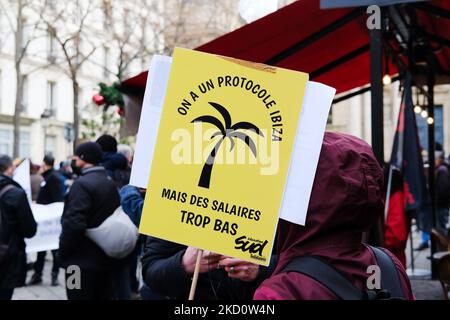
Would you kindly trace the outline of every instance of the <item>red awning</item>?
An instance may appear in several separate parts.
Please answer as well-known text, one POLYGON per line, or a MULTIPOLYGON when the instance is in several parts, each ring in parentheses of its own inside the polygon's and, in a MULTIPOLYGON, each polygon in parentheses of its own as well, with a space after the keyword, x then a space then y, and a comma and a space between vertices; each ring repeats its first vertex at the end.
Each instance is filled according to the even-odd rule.
MULTIPOLYGON (((285 68, 309 73, 312 80, 318 81, 336 88, 338 93, 364 86, 370 82, 370 62, 369 31, 366 25, 367 16, 364 8, 328 9, 320 10, 320 0, 300 0, 239 29, 218 38, 195 49, 197 50, 257 62, 274 65, 285 68)), ((439 62, 440 71, 444 74, 450 72, 450 53, 448 44, 450 40, 450 20, 442 16, 424 9, 418 4, 415 8, 420 26, 430 34, 434 48, 434 52, 439 62)), ((123 82, 122 86, 125 90, 144 91, 148 73, 144 72, 123 82)), ((450 12, 450 1, 431 1, 432 8, 443 8, 450 12)), ((389 74, 397 74, 397 68, 390 59, 389 74)))

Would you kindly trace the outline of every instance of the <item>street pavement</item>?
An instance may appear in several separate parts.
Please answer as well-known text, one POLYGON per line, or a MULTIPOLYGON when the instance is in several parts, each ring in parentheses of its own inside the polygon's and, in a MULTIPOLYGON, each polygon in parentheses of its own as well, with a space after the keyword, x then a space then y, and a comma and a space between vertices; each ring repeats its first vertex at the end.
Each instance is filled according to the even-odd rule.
MULTIPOLYGON (((435 280, 431 280, 431 262, 429 258, 431 255, 431 248, 420 251, 411 251, 410 242, 409 240, 406 251, 407 263, 407 272, 410 278, 413 292, 417 300, 443 300, 444 296, 442 287, 439 281, 435 280)), ((421 242, 421 233, 415 229, 413 225, 413 248, 417 248, 421 242)))
MULTIPOLYGON (((43 282, 39 285, 28 286, 20 288, 15 289, 13 297, 13 300, 67 300, 64 284, 64 270, 60 269, 58 278, 59 282, 59 285, 55 287, 51 286, 51 273, 52 261, 48 257, 52 255, 47 253, 47 259, 45 263, 43 277, 43 282)), ((28 273, 27 281, 29 280, 33 273, 31 269, 28 273)))
MULTIPOLYGON (((44 269, 43 279, 43 283, 39 285, 22 287, 15 290, 13 300, 66 300, 66 294, 64 286, 64 271, 61 269, 59 276, 59 286, 53 287, 50 284, 50 276, 52 263, 51 259, 52 255, 47 253, 47 258, 44 269)), ((413 291, 417 300, 443 300, 443 291, 439 282, 431 280, 429 276, 411 276, 411 282, 413 291)), ((426 258, 430 255, 430 249, 419 251, 413 251, 415 273, 429 273, 430 269, 430 260, 426 258)), ((406 252, 407 258, 408 274, 412 273, 412 261, 410 247, 408 241, 408 247, 406 252)), ((419 232, 413 231, 413 248, 417 247, 421 241, 419 232)), ((32 276, 32 271, 28 271, 28 279, 32 276)))

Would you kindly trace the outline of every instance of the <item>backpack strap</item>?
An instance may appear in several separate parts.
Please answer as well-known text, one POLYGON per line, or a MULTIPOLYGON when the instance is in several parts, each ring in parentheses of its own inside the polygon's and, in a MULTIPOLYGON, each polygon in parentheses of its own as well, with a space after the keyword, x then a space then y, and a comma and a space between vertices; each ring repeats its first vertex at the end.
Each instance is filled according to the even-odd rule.
MULTIPOLYGON (((15 188, 15 186, 11 184, 9 184, 0 189, 0 200, 6 192, 14 188, 15 188)), ((3 216, 1 208, 0 209, 0 234, 1 234, 3 230, 3 216)))
POLYGON ((390 256, 385 252, 381 249, 376 247, 370 246, 366 246, 371 249, 374 254, 376 258, 377 263, 380 268, 381 272, 381 286, 383 290, 389 292, 391 299, 405 299, 404 294, 401 286, 401 282, 398 271, 394 262, 390 256))
POLYGON ((316 256, 302 256, 296 257, 281 271, 283 272, 297 272, 305 275, 322 284, 339 298, 343 300, 362 300, 366 298, 362 291, 357 288, 345 277, 336 269, 327 262, 316 256))
POLYGON ((14 188, 15 188, 15 186, 11 184, 9 184, 5 186, 0 190, 0 200, 6 192, 14 188))

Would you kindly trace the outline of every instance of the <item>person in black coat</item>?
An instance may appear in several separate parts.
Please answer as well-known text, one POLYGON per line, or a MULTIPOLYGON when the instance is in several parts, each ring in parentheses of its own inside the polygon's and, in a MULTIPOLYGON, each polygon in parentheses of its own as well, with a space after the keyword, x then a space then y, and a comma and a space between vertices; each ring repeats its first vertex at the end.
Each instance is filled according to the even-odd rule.
MULTIPOLYGON (((63 184, 62 179, 58 172, 54 168, 55 158, 51 155, 46 155, 43 160, 43 171, 42 175, 44 179, 41 183, 39 192, 37 198, 36 203, 45 205, 57 202, 63 202, 63 184)), ((42 251, 37 253, 37 259, 33 266, 34 268, 34 273, 28 285, 34 285, 42 283, 42 274, 44 266, 46 254, 46 251, 42 251)), ((52 250, 53 259, 53 263, 51 275, 51 286, 57 286, 58 284, 59 265, 56 258, 57 250, 52 250)))
POLYGON ((436 185, 435 189, 436 195, 436 200, 437 222, 436 226, 439 231, 445 236, 447 236, 447 226, 449 217, 450 197, 450 175, 448 165, 445 161, 445 155, 443 151, 437 151, 435 155, 436 179, 436 185))
MULTIPOLYGON (((144 281, 151 290, 170 299, 184 300, 188 298, 197 256, 197 249, 179 244, 152 237, 148 237, 142 260, 142 272, 144 281)), ((227 258, 217 254, 206 252, 202 258, 195 299, 202 300, 251 300, 256 289, 263 280, 269 277, 275 265, 275 256, 271 260, 271 264, 267 268, 233 258, 227 258)))
POLYGON ((0 156, 0 212, 1 216, 0 231, 0 241, 8 246, 7 252, 5 256, 0 262, 0 300, 10 300, 13 294, 14 288, 25 285, 26 271, 26 258, 24 238, 30 238, 35 235, 37 227, 25 192, 20 185, 11 179, 14 169, 11 158, 7 156, 0 156))
POLYGON ((102 152, 98 143, 86 142, 77 147, 72 163, 72 169, 74 173, 81 176, 73 184, 66 199, 63 214, 61 219, 62 229, 59 246, 59 258, 62 267, 66 268, 66 292, 69 300, 85 299, 89 300, 96 299, 110 299, 112 295, 112 280, 111 275, 115 261, 107 256, 98 246, 85 235, 86 229, 98 227, 103 221, 111 215, 120 204, 118 191, 113 181, 108 178, 104 168, 98 165, 102 158, 102 152), (79 286, 72 286, 69 282, 73 280, 73 276, 77 274, 76 270, 80 270, 77 275, 80 276, 79 286))

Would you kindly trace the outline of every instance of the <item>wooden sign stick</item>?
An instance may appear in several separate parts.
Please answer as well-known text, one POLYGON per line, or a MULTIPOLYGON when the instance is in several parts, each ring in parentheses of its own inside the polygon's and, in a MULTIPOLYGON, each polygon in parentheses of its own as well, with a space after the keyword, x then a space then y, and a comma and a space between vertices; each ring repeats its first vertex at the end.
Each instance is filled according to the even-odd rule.
POLYGON ((203 250, 199 249, 198 252, 197 256, 196 263, 193 276, 191 287, 189 295, 189 300, 194 300, 194 298, 198 281, 198 279, 200 268, 200 264, 203 253, 203 250))

